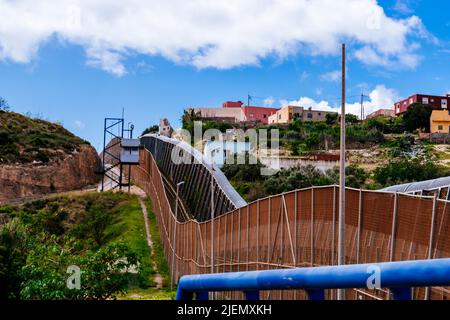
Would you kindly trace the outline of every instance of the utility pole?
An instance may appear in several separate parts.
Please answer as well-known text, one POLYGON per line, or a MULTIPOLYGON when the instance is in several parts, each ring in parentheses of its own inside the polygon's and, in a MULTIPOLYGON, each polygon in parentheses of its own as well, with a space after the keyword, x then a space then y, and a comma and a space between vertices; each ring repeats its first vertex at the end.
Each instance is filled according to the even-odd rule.
POLYGON ((362 122, 364 119, 364 98, 365 96, 363 91, 362 90, 361 97, 361 114, 360 118, 362 122))
MULTIPOLYGON (((339 204, 338 249, 338 265, 342 265, 345 264, 345 173, 346 153, 345 149, 346 137, 346 121, 345 117, 346 91, 345 77, 346 65, 346 48, 344 43, 342 46, 342 84, 341 119, 341 126, 340 149, 340 176, 339 199, 339 204)), ((344 300, 345 289, 338 289, 338 300, 344 300)))
POLYGON ((361 108, 361 121, 365 119, 365 113, 364 102, 364 98, 370 98, 369 96, 365 95, 363 91, 362 90, 361 97, 361 102, 360 100, 361 108))

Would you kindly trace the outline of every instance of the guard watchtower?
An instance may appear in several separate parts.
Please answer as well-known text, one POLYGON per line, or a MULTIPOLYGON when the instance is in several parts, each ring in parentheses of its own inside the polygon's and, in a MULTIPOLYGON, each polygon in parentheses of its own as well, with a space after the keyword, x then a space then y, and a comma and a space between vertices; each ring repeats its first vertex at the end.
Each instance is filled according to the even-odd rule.
POLYGON ((104 135, 104 144, 102 154, 102 180, 101 191, 118 189, 122 190, 122 187, 128 187, 128 191, 130 191, 131 185, 131 166, 139 164, 139 159, 140 139, 133 139, 133 134, 134 126, 129 122, 126 130, 124 127, 124 118, 105 118, 104 135), (128 174, 123 175, 127 168, 128 174), (124 138, 125 134, 127 134, 128 138, 124 138))
POLYGON ((138 139, 122 139, 121 141, 121 145, 120 162, 125 165, 138 165, 139 163, 139 158, 140 140, 138 139))

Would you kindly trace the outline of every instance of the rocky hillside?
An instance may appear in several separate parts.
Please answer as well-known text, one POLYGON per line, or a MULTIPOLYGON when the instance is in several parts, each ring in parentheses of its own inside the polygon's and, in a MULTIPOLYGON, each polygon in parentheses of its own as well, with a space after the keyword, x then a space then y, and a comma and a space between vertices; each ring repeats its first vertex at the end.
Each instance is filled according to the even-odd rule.
POLYGON ((97 182, 98 178, 94 173, 100 164, 96 150, 85 141, 74 135, 58 124, 39 119, 33 119, 17 113, 0 111, 0 202, 2 201, 51 193, 79 189, 97 182))

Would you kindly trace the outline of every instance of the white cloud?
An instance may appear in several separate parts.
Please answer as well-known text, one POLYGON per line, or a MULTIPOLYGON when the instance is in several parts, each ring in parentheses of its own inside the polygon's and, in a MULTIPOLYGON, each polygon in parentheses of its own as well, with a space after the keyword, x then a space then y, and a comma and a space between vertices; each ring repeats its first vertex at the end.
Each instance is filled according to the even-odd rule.
POLYGON ((73 122, 75 123, 74 124, 77 129, 84 129, 85 127, 85 123, 81 122, 83 121, 77 120, 73 122))
POLYGON ((321 79, 324 81, 336 82, 340 80, 341 79, 342 71, 340 70, 335 70, 337 71, 333 71, 323 74, 321 77, 321 79))
POLYGON ((275 101, 276 100, 272 97, 267 97, 269 98, 264 99, 264 106, 273 106, 273 105, 275 101))
POLYGON ((322 55, 339 54, 339 43, 344 39, 357 49, 362 48, 355 56, 364 63, 382 65, 396 62, 409 67, 416 64, 418 59, 410 45, 412 37, 430 37, 419 18, 414 16, 400 20, 388 17, 375 0, 245 0, 171 0, 159 0, 115 2, 106 0, 42 0, 38 1, 28 0, 14 1, 0 0, 0 59, 26 63, 34 58, 43 44, 51 39, 82 46, 86 50, 88 64, 119 76, 127 73, 124 63, 129 56, 137 54, 161 56, 176 63, 188 64, 200 68, 212 67, 222 69, 245 65, 258 65, 261 59, 272 55, 280 59, 298 52, 311 55, 322 55))
POLYGON ((396 2, 393 9, 403 14, 410 14, 414 12, 410 7, 410 1, 408 0, 396 0, 396 2))
POLYGON ((309 77, 309 73, 305 71, 303 71, 300 76, 300 81, 302 81, 302 82, 308 79, 309 77))
MULTIPOLYGON (((379 109, 391 109, 394 105, 395 102, 399 100, 398 94, 395 90, 387 88, 383 85, 378 85, 369 93, 369 101, 364 101, 365 115, 367 115, 379 109)), ((318 101, 308 97, 302 97, 299 99, 294 101, 280 100, 280 106, 283 107, 289 105, 301 106, 308 109, 310 107, 315 110, 338 112, 340 113, 340 106, 331 105, 329 101, 324 100, 318 101)), ((346 113, 350 113, 355 115, 360 116, 360 112, 361 106, 359 102, 355 103, 346 103, 346 113)))

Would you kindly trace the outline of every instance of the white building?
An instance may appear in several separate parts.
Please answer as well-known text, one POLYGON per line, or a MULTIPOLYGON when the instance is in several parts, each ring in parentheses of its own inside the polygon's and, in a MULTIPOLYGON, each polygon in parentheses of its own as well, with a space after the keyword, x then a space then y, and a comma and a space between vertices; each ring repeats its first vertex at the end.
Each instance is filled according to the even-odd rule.
POLYGON ((251 146, 250 142, 236 141, 208 141, 205 145, 203 154, 206 159, 211 162, 212 160, 220 169, 224 165, 227 158, 235 154, 246 152, 250 152, 251 146))
POLYGON ((159 134, 163 136, 170 137, 171 137, 173 130, 168 119, 166 118, 162 118, 161 120, 160 118, 159 129, 159 134))

